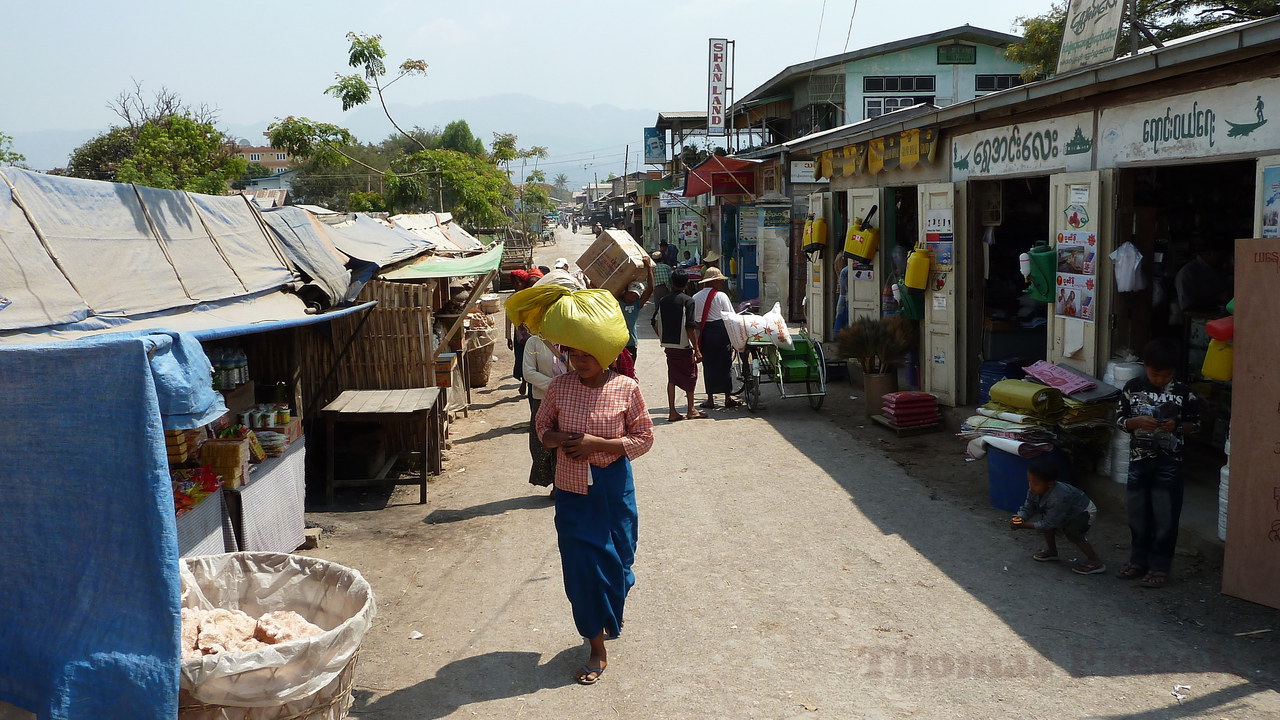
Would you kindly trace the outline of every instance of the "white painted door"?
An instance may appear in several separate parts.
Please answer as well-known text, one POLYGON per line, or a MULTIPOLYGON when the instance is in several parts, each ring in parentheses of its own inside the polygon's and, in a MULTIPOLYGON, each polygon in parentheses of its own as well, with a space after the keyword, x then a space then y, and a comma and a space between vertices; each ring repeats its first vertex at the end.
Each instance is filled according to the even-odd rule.
POLYGON ((1113 170, 1054 174, 1050 179, 1050 245, 1056 247, 1063 237, 1072 232, 1078 238, 1091 236, 1096 244, 1085 250, 1086 258, 1092 251, 1091 266, 1094 274, 1058 274, 1055 278, 1055 302, 1050 304, 1048 314, 1050 330, 1046 355, 1051 363, 1067 365, 1100 378, 1110 347, 1110 297, 1113 287, 1110 262, 1104 259, 1114 248, 1114 232, 1112 226, 1112 206, 1113 170), (1061 292, 1065 296, 1060 306, 1056 299, 1061 292))
MULTIPOLYGON (((830 262, 812 252, 806 260, 807 275, 805 309, 806 327, 814 337, 825 338, 826 320, 824 290, 824 262, 830 262)), ((827 249, 823 253, 829 254, 837 250, 835 238, 831 236, 833 221, 831 210, 831 192, 812 193, 809 197, 809 212, 816 217, 825 217, 828 227, 827 249)))
POLYGON ((1263 225, 1270 227, 1280 226, 1280 218, 1270 217, 1264 223, 1264 213, 1280 213, 1280 163, 1280 155, 1260 157, 1257 161, 1257 169, 1253 237, 1264 237, 1263 225), (1267 183, 1268 178, 1272 183, 1267 183))
POLYGON ((937 396, 941 404, 953 407, 964 402, 966 363, 964 349, 965 296, 959 287, 965 271, 965 253, 960 245, 966 235, 960 229, 967 227, 965 215, 966 198, 962 196, 966 184, 938 183, 918 185, 918 236, 922 242, 936 238, 941 244, 938 249, 951 251, 935 253, 928 286, 925 294, 920 359, 923 389, 937 396))
MULTIPOLYGON (((879 250, 871 265, 875 268, 873 279, 849 279, 849 305, 848 318, 850 322, 860 317, 879 318, 882 281, 880 273, 884 263, 880 262, 884 255, 883 251, 879 250)), ((881 228, 881 192, 880 188, 858 188, 849 191, 849 218, 866 218, 872 207, 878 207, 876 214, 870 221, 872 227, 881 228)), ((849 261, 842 255, 844 238, 840 238, 839 249, 841 259, 837 261, 837 268, 843 269, 849 261)), ((880 238, 883 242, 883 231, 880 238)))

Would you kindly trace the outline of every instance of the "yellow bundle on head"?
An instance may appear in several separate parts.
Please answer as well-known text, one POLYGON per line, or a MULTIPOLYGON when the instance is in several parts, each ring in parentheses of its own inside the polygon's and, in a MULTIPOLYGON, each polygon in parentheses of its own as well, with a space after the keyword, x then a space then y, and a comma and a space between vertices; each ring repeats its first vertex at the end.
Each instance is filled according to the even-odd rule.
POLYGON ((617 300, 609 291, 601 289, 571 290, 559 285, 549 284, 527 288, 512 294, 505 303, 505 308, 513 323, 526 325, 531 331, 548 341, 585 351, 597 359, 604 368, 614 362, 629 340, 629 331, 617 300))

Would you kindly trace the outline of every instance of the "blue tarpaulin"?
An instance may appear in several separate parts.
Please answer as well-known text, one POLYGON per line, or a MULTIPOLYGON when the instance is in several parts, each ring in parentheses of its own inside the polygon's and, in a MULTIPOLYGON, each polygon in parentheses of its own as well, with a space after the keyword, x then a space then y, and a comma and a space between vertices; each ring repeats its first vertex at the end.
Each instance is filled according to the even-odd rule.
POLYGON ((194 337, 163 330, 107 334, 51 344, 0 348, 0 494, 6 506, 0 532, 0 699, 56 720, 170 720, 177 715, 179 664, 179 590, 176 522, 163 433, 164 427, 196 427, 226 412, 220 396, 209 387, 210 363, 194 337))

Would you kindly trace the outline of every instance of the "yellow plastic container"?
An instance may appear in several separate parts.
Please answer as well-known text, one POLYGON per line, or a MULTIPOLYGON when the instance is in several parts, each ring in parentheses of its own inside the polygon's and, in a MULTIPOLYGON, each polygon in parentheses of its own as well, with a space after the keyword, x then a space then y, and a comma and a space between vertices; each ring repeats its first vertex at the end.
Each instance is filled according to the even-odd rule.
POLYGON ((909 254, 907 262, 907 268, 903 283, 908 290, 921 293, 926 289, 931 265, 931 255, 926 249, 918 247, 909 254))
POLYGON ((1211 340, 1201 369, 1202 376, 1208 379, 1223 381, 1231 381, 1233 374, 1233 345, 1231 341, 1211 340))
POLYGON ((810 252, 825 249, 827 242, 827 224, 825 218, 815 216, 811 213, 805 223, 803 236, 802 247, 805 252, 810 252))
POLYGON ((844 252, 845 256, 859 262, 871 262, 875 255, 878 247, 879 234, 878 229, 871 227, 863 227, 861 219, 850 226, 845 239, 844 252))

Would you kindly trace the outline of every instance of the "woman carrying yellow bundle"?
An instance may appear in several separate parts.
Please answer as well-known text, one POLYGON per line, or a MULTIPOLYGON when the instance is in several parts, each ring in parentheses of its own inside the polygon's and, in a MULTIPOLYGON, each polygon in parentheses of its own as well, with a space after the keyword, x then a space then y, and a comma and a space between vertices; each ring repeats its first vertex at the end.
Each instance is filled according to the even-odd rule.
POLYGON ((556 527, 565 586, 578 632, 590 643, 590 657, 576 674, 577 683, 594 685, 607 666, 606 635, 617 637, 622 629, 626 596, 636 581, 632 568, 639 533, 631 460, 647 452, 653 444, 652 423, 637 382, 609 368, 630 337, 616 301, 606 290, 571 291, 536 287, 511 296, 506 307, 546 340, 568 346, 571 371, 552 379, 536 416, 535 428, 545 447, 557 451, 555 478, 556 527))

